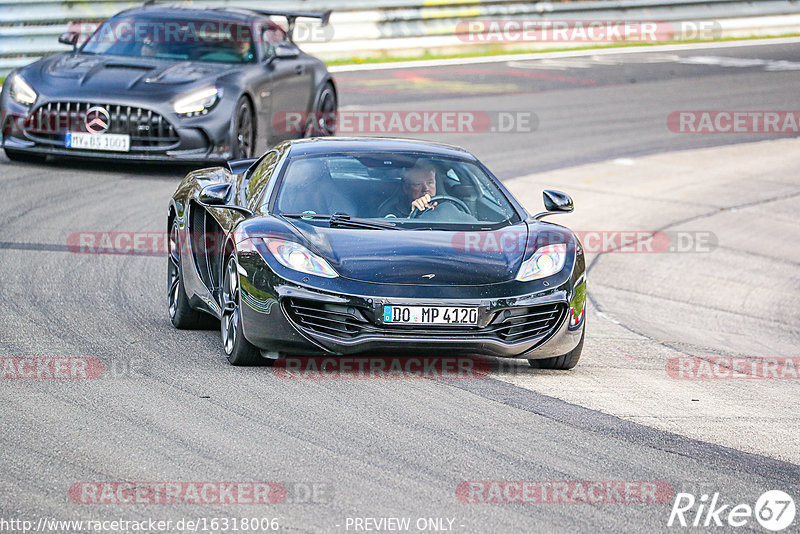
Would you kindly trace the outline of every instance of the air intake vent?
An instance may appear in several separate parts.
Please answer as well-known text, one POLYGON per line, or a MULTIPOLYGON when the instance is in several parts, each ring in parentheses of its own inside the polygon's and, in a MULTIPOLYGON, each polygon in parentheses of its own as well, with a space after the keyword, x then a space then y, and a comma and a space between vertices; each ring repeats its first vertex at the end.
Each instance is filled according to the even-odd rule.
POLYGON ((330 336, 349 339, 356 337, 364 331, 364 326, 368 326, 369 322, 358 308, 320 302, 295 299, 288 299, 285 303, 287 312, 292 320, 299 326, 308 330, 330 336))
POLYGON ((491 325, 499 338, 508 342, 515 342, 538 337, 550 333, 562 320, 567 305, 561 304, 544 305, 506 310, 499 313, 491 325))

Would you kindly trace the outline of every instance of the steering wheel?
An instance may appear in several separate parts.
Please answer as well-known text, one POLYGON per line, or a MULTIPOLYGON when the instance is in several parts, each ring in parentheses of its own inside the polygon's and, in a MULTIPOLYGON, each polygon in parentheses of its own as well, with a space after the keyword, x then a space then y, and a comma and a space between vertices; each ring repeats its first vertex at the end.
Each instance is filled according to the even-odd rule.
MULTIPOLYGON (((445 195, 437 195, 430 199, 429 203, 438 202, 450 202, 456 205, 458 209, 468 215, 472 215, 470 210, 468 206, 461 200, 457 198, 445 195)), ((421 213, 415 206, 410 213, 409 218, 417 218, 421 213)))

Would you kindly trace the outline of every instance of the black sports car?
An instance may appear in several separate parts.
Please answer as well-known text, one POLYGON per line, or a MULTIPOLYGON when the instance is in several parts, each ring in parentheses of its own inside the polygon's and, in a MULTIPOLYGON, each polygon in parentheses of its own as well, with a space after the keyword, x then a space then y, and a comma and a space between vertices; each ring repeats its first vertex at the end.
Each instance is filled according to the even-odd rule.
POLYGON ((322 119, 337 110, 337 89, 323 62, 302 52, 291 40, 297 18, 314 18, 326 26, 330 13, 264 11, 228 8, 210 9, 151 6, 123 11, 99 26, 83 45, 77 46, 80 32, 67 32, 59 40, 74 47, 73 52, 47 57, 9 74, 0 97, 0 111, 3 121, 3 148, 10 159, 37 159, 50 155, 180 162, 209 161, 253 157, 281 140, 307 135, 330 135, 336 123, 322 119), (286 31, 271 19, 284 16, 287 21, 286 31), (293 124, 302 116, 303 124, 293 124))
POLYGON ((270 364, 283 354, 347 354, 378 351, 455 351, 527 359, 535 366, 568 370, 577 364, 582 349, 585 323, 586 281, 583 248, 573 231, 541 220, 542 216, 573 211, 571 197, 557 191, 544 191, 545 212, 531 216, 476 157, 461 148, 427 142, 393 139, 331 137, 282 142, 259 158, 230 162, 228 166, 194 171, 187 175, 170 201, 168 213, 169 249, 168 276, 170 318, 176 328, 199 328, 213 318, 220 318, 223 347, 233 365, 270 364))

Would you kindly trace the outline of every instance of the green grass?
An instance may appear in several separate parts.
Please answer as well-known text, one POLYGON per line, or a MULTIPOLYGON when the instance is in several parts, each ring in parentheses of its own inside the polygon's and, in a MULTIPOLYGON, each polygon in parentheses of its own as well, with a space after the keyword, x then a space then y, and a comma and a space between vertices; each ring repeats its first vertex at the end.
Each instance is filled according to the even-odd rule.
POLYGON ((545 49, 526 50, 522 49, 513 50, 506 50, 496 45, 489 45, 478 51, 456 54, 425 54, 401 57, 383 56, 364 58, 356 58, 326 61, 327 66, 381 63, 389 63, 424 60, 449 59, 509 55, 510 56, 534 53, 545 53, 565 51, 607 49, 682 44, 719 42, 792 37, 799 37, 800 33, 771 36, 757 36, 741 38, 726 38, 711 40, 691 40, 669 41, 654 43, 643 43, 639 42, 608 44, 582 47, 568 47, 545 49))

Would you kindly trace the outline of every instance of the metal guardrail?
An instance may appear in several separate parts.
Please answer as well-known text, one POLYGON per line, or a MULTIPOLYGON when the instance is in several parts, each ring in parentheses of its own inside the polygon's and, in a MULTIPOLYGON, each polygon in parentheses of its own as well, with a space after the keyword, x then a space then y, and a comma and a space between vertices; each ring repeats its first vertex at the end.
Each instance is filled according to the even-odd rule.
MULTIPOLYGON (((313 42, 303 47, 325 59, 356 56, 371 50, 411 49, 417 46, 424 50, 440 47, 456 47, 462 44, 456 37, 460 22, 465 19, 589 20, 677 21, 716 20, 769 17, 800 16, 800 2, 793 0, 594 0, 575 2, 537 2, 513 0, 363 0, 290 0, 275 2, 260 0, 197 0, 183 3, 201 7, 231 6, 260 8, 279 7, 283 9, 316 10, 335 7, 331 22, 333 29, 331 42, 313 42)), ((0 77, 12 69, 29 63, 42 56, 70 49, 57 43, 57 36, 66 31, 72 21, 99 22, 124 9, 141 6, 143 2, 126 0, 20 0, 13 2, 0 0, 0 77)), ((797 21, 793 20, 783 26, 800 27, 797 21)))

